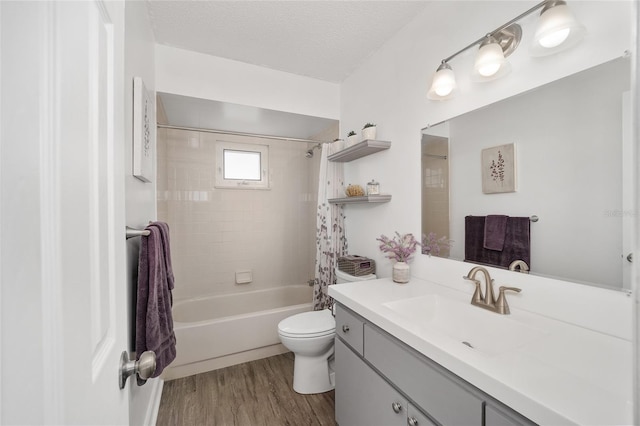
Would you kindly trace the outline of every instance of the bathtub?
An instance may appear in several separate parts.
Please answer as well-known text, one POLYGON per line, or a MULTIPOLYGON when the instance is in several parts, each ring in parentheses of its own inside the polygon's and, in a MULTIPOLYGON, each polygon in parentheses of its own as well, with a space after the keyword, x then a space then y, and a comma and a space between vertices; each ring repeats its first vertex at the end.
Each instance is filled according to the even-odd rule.
POLYGON ((286 352, 278 337, 277 325, 283 319, 294 314, 312 310, 312 299, 313 289, 307 285, 296 285, 247 292, 190 299, 176 302, 173 307, 174 330, 177 342, 177 357, 162 374, 162 378, 170 380, 286 352))

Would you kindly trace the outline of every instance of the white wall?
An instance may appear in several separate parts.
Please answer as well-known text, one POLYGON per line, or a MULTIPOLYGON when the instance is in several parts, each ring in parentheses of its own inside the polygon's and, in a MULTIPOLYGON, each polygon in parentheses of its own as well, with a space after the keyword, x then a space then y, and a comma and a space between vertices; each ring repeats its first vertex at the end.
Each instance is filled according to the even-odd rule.
POLYGON ((155 51, 157 91, 219 101, 259 107, 274 110, 334 119, 339 118, 339 85, 315 79, 212 56, 165 46, 157 45, 155 51))
MULTIPOLYGON (((391 203, 380 205, 347 205, 347 229, 350 251, 376 258, 379 276, 390 276, 391 264, 378 251, 375 238, 382 234, 390 235, 395 231, 421 233, 420 182, 420 129, 447 119, 620 56, 632 46, 630 26, 632 2, 571 2, 575 16, 589 29, 589 34, 581 44, 566 52, 546 58, 531 58, 527 51, 532 32, 533 16, 522 21, 524 35, 520 48, 511 56, 512 74, 504 79, 481 85, 470 83, 469 78, 474 52, 470 51, 451 61, 458 80, 459 92, 457 98, 444 102, 427 101, 426 95, 432 74, 442 59, 535 4, 531 1, 478 1, 474 2, 434 2, 347 79, 341 86, 341 129, 360 128, 367 121, 378 123, 378 139, 393 141, 391 149, 350 163, 345 167, 346 181, 363 184, 374 177, 381 182, 381 192, 393 194, 391 203)), ((418 255, 413 262, 413 274, 428 279, 429 268, 438 260, 418 255)))
MULTIPOLYGON (((125 102, 123 110, 125 121, 125 159, 126 222, 128 226, 143 229, 148 222, 156 219, 156 186, 155 179, 150 183, 144 183, 132 175, 133 131, 133 77, 138 76, 142 78, 151 98, 155 103, 154 38, 145 3, 136 1, 126 1, 125 6, 125 102)), ((127 381, 130 391, 130 425, 147 425, 155 423, 156 410, 162 388, 160 379, 149 380, 143 387, 137 386, 135 379, 127 381)), ((134 351, 133 332, 135 325, 135 292, 137 288, 137 274, 138 256, 140 241, 138 237, 127 241, 127 286, 129 298, 128 323, 130 327, 128 351, 134 351)), ((153 137, 155 141, 155 126, 152 126, 153 137)))

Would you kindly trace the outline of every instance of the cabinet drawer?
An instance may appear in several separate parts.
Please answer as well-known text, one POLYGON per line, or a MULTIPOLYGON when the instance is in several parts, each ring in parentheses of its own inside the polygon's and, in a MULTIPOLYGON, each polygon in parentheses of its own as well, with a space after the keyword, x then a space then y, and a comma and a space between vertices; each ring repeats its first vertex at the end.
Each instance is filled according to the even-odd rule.
POLYGON ((483 400, 472 390, 471 386, 433 362, 417 354, 410 348, 406 347, 372 326, 366 325, 364 329, 364 356, 368 361, 427 413, 443 425, 482 425, 483 400))
POLYGON ((361 318, 346 308, 340 305, 336 305, 336 336, 338 336, 345 342, 361 355, 363 354, 363 329, 364 323, 361 318))

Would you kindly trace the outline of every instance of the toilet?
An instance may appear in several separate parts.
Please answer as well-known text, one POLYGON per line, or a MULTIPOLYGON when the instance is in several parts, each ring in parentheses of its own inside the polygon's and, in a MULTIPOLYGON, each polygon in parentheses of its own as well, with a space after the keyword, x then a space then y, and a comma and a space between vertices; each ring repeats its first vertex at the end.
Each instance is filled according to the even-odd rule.
MULTIPOLYGON (((294 353, 294 369, 293 390, 301 394, 313 394, 326 392, 334 389, 333 355, 334 351, 335 323, 331 310, 325 310, 300 313, 284 319, 278 325, 278 333, 282 344, 288 349, 294 353)), ((336 269, 337 283, 341 283, 377 279, 374 274, 362 276, 352 276, 336 269)))

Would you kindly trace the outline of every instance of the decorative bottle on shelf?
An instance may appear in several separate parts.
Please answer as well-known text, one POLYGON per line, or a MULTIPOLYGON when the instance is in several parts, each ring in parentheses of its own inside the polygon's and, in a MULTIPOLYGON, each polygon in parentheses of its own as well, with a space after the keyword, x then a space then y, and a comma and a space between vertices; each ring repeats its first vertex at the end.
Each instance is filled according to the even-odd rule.
POLYGON ((367 195, 379 195, 380 193, 380 184, 374 180, 372 178, 372 181, 368 182, 367 185, 367 195))

